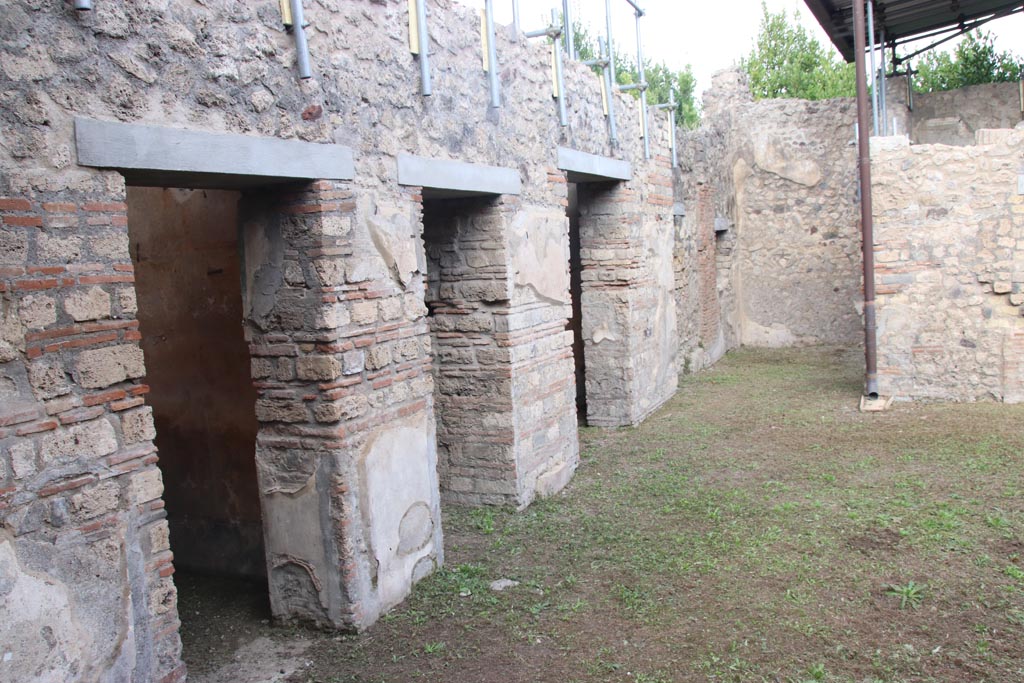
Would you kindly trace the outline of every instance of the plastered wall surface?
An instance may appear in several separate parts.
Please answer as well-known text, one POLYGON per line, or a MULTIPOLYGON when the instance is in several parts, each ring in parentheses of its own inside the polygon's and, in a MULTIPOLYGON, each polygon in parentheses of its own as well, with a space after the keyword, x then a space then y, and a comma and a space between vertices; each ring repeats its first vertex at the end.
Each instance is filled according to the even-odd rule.
MULTIPOLYGON (((413 583, 442 561, 431 344, 424 300, 426 258, 421 239, 423 200, 418 189, 398 186, 396 156, 401 152, 517 169, 523 184, 507 215, 509 314, 495 338, 508 348, 517 443, 514 487, 521 503, 564 486, 575 466, 576 445, 566 405, 572 405, 571 335, 566 330, 568 277, 529 247, 535 236, 561 245, 567 239, 565 175, 555 167, 557 145, 631 161, 635 178, 622 186, 638 254, 656 254, 627 276, 623 337, 636 354, 609 359, 623 366, 611 388, 627 397, 616 418, 635 422, 674 391, 674 319, 663 289, 671 283, 669 244, 672 228, 666 119, 652 115, 652 161, 643 161, 633 99, 616 95, 621 146, 609 143, 596 76, 580 64, 567 64, 569 126, 560 128, 550 90, 548 48, 499 31, 503 108, 490 109, 480 60, 478 17, 444 0, 431 4, 432 98, 419 95, 419 65, 408 49, 407 2, 319 0, 305 6, 314 79, 296 79, 292 38, 282 30, 277 2, 96 1, 94 12, 78 13, 58 0, 15 0, 0 7, 0 298, 0 557, 6 590, 0 610, 25 616, 0 623, 13 656, 0 664, 0 680, 53 679, 176 681, 183 679, 171 553, 137 312, 122 174, 76 164, 73 117, 346 145, 354 152, 354 179, 245 191, 240 206, 244 280, 243 303, 258 426, 255 457, 274 614, 335 626, 363 627, 405 596, 413 583)), ((600 280, 617 267, 596 259, 590 270, 600 280)))
POLYGON ((882 393, 903 397, 969 401, 991 399, 1018 402, 1024 398, 1021 369, 1024 329, 1020 306, 1024 301, 1024 270, 1020 255, 1024 252, 1024 197, 1019 182, 1024 170, 1024 130, 979 130, 975 146, 910 145, 906 137, 875 138, 872 142, 872 156, 878 300, 879 385, 882 393))
POLYGON ((887 78, 887 130, 883 132, 889 135, 909 135, 912 144, 942 144, 958 146, 974 145, 976 132, 985 129, 1012 128, 1024 120, 1024 107, 1021 102, 1018 82, 979 84, 948 91, 925 93, 914 93, 911 97, 907 91, 905 76, 887 78))

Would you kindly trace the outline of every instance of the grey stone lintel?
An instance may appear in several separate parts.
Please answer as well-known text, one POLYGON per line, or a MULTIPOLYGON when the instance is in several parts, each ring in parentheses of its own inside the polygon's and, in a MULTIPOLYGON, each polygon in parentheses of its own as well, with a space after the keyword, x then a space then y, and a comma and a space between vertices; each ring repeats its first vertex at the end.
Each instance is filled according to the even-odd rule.
POLYGON ((558 147, 558 168, 567 172, 567 180, 574 183, 620 181, 627 181, 632 179, 632 170, 629 162, 579 151, 564 147, 558 147))
POLYGON ((481 164, 474 164, 457 161, 433 159, 402 153, 397 156, 399 185, 419 187, 423 188, 424 197, 443 198, 468 196, 507 195, 519 195, 521 191, 521 179, 517 170, 481 164))
POLYGON ((129 184, 210 188, 239 188, 308 180, 347 180, 355 177, 352 151, 345 146, 233 134, 203 132, 163 127, 102 121, 76 117, 75 130, 78 164, 86 166, 121 170, 129 184))

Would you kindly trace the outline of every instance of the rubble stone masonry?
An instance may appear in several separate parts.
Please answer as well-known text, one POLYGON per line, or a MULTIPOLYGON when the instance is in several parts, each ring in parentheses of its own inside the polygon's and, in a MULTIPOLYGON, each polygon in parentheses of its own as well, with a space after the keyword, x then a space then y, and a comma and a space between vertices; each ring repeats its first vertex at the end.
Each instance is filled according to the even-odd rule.
POLYGON ((321 0, 305 3, 314 79, 297 79, 293 39, 283 30, 277 2, 96 1, 92 13, 55 0, 11 0, 0 7, 0 574, 0 680, 182 681, 171 537, 163 501, 130 254, 125 178, 119 171, 78 165, 74 117, 345 146, 355 159, 355 177, 286 184, 260 177, 194 176, 168 168, 132 179, 157 185, 239 190, 239 237, 245 323, 258 424, 255 455, 271 603, 276 617, 362 629, 442 562, 439 471, 447 501, 525 505, 566 485, 578 460, 570 317, 566 175, 556 167, 558 145, 631 162, 633 179, 605 191, 590 207, 594 234, 582 267, 590 287, 587 367, 604 424, 634 424, 663 402, 677 387, 672 200, 666 117, 651 113, 652 160, 644 160, 634 99, 616 92, 620 143, 609 142, 598 77, 580 63, 566 63, 568 126, 560 127, 550 86, 549 45, 498 31, 502 108, 491 108, 480 60, 478 16, 448 0, 430 1, 432 97, 420 96, 418 59, 408 51, 408 3, 397 0, 321 0), (490 197, 440 229, 458 226, 458 265, 446 241, 423 231, 435 198, 396 182, 400 152, 514 169, 521 181, 521 194, 490 197), (483 410, 467 411, 468 390, 493 392, 483 410))
POLYGON ((1024 261, 1024 130, 978 130, 974 146, 910 145, 905 136, 873 139, 872 166, 874 194, 876 278, 878 309, 879 386, 882 393, 899 397, 971 401, 988 398, 1014 402, 1024 401, 1024 261))

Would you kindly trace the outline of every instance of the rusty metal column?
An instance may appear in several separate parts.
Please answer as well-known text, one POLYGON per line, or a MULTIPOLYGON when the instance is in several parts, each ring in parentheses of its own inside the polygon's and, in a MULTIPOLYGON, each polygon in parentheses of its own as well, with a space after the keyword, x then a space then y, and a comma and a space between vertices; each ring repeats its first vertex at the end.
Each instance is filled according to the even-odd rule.
POLYGON ((865 352, 865 396, 877 399, 878 393, 874 264, 874 249, 870 157, 870 135, 868 117, 865 53, 866 48, 864 0, 853 0, 854 43, 858 124, 858 158, 860 185, 864 292, 865 352))

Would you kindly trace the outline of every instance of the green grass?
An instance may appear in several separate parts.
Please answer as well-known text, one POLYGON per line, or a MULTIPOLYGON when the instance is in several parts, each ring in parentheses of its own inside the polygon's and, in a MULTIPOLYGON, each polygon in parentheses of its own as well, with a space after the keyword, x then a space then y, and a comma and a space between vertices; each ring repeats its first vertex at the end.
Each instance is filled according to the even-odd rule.
POLYGON ((445 508, 446 566, 419 584, 411 597, 371 631, 354 640, 326 641, 312 648, 310 671, 357 676, 354 680, 508 681, 753 681, 924 681, 983 680, 995 683, 1024 681, 1024 429, 1024 406, 899 404, 881 415, 857 412, 860 354, 829 349, 734 352, 710 371, 684 376, 679 394, 640 427, 620 430, 581 429, 581 467, 567 491, 524 510, 445 508), (498 578, 514 578, 520 585, 497 593, 488 584, 498 578))

